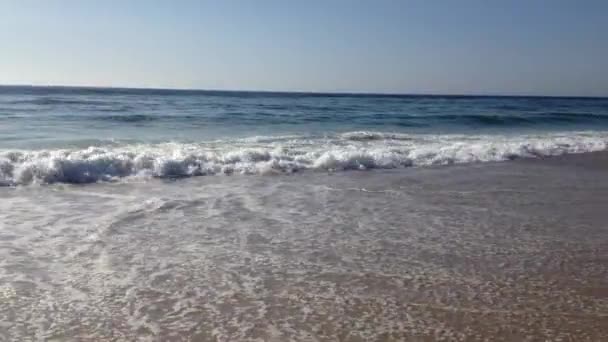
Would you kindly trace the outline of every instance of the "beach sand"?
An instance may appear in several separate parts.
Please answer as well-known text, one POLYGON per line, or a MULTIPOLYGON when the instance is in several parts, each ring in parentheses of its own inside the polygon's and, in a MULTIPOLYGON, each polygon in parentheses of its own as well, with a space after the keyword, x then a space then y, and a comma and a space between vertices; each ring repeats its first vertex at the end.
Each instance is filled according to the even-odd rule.
POLYGON ((115 184, 30 186, 0 190, 0 340, 157 341, 608 341, 608 153, 591 153, 550 158, 386 171, 327 173, 314 172, 271 176, 211 176, 172 181, 156 180, 115 184))

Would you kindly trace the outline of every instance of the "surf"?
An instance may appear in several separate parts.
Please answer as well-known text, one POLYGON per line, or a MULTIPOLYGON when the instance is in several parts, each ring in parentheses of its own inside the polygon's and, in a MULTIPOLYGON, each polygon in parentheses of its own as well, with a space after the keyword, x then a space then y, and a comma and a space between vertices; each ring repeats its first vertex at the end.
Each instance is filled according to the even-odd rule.
POLYGON ((261 175, 310 171, 338 172, 352 170, 390 169, 436 165, 506 161, 518 158, 530 158, 608 150, 608 132, 595 132, 591 131, 518 135, 413 134, 367 131, 356 131, 322 136, 293 135, 279 136, 258 136, 240 139, 215 140, 192 143, 174 142, 150 144, 132 143, 82 148, 27 150, 0 150, 0 184, 11 186, 20 185, 65 183, 80 184, 117 181, 130 178, 170 178, 225 175, 261 175))

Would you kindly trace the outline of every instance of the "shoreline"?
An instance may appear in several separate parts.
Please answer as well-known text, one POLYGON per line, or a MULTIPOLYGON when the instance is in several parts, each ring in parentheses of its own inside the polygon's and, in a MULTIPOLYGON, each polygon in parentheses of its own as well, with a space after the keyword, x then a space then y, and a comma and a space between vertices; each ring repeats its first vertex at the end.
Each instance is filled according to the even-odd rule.
POLYGON ((7 317, 0 338, 10 340, 41 336, 51 339, 129 340, 146 338, 163 340, 224 341, 256 339, 283 341, 357 341, 368 340, 401 341, 536 341, 553 340, 602 341, 608 337, 608 192, 608 152, 498 162, 363 172, 243 177, 196 177, 175 181, 74 186, 29 187, 14 191, 0 188, 0 223, 0 261, 0 317, 7 317))
MULTIPOLYGON (((25 177, 21 176, 17 177, 18 183, 14 180, 13 170, 19 169, 20 164, 12 165, 8 159, 0 166, 5 168, 4 180, 0 179, 0 187, 18 187, 34 185, 48 186, 57 184, 70 185, 115 184, 127 184, 133 182, 144 182, 157 180, 166 181, 179 181, 191 178, 228 177, 287 177, 303 175, 333 175, 367 173, 382 173, 419 172, 416 170, 454 169, 469 168, 476 169, 484 166, 503 165, 527 163, 533 165, 540 163, 551 165, 557 164, 566 167, 577 165, 592 167, 596 168, 608 162, 608 150, 599 151, 566 153, 559 155, 542 155, 533 157, 517 156, 508 160, 474 161, 468 162, 459 161, 438 164, 401 166, 397 167, 374 167, 367 169, 357 170, 350 164, 359 162, 356 156, 338 161, 332 156, 321 155, 313 164, 300 166, 291 171, 289 166, 283 166, 276 169, 261 162, 251 162, 242 169, 251 173, 239 174, 236 169, 229 173, 225 173, 216 168, 215 173, 203 174, 187 174, 173 176, 169 174, 158 176, 151 172, 157 172, 148 166, 138 171, 145 174, 134 175, 136 162, 132 155, 127 157, 131 159, 128 163, 124 163, 124 156, 118 154, 109 156, 114 159, 107 165, 97 166, 95 160, 80 159, 75 161, 64 156, 56 171, 44 163, 54 163, 53 159, 46 159, 37 160, 38 166, 34 163, 26 167, 25 177), (336 170, 316 168, 315 163, 322 159, 321 163, 328 166, 334 163, 348 168, 336 170), (106 175, 104 170, 113 170, 117 175, 106 175), (50 177, 50 183, 44 183, 44 177, 50 177), (68 162, 65 170, 62 162, 68 162)), ((185 169, 194 167, 196 163, 192 164, 186 159, 179 161, 170 160, 160 168, 169 172, 175 169, 185 173, 185 169)), ((367 162, 363 157, 362 167, 367 162)))

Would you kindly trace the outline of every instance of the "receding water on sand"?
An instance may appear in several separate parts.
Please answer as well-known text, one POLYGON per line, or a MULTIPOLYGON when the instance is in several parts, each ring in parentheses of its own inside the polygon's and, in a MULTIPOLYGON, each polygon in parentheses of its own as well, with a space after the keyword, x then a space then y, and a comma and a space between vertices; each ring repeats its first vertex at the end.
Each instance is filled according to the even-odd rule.
POLYGON ((59 184, 0 188, 0 340, 243 341, 251 340, 290 341, 436 340, 493 341, 553 340, 602 341, 608 337, 608 211, 608 157, 601 153, 507 162, 367 172, 302 172, 296 175, 221 176, 80 185, 59 184))

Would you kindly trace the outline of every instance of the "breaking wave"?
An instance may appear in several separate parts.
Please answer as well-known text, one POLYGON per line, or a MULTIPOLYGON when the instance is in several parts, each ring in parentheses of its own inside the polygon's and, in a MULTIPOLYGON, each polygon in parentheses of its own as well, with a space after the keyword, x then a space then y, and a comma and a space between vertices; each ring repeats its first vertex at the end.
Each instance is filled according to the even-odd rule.
POLYGON ((53 183, 90 183, 102 181, 113 181, 130 177, 156 177, 167 178, 209 175, 290 173, 304 170, 333 171, 402 168, 414 166, 439 165, 478 162, 501 161, 524 157, 552 156, 573 153, 600 151, 608 149, 608 132, 582 132, 529 135, 455 135, 402 134, 362 131, 322 137, 303 136, 257 137, 245 139, 194 143, 130 144, 117 146, 91 147, 83 149, 25 150, 0 150, 0 185, 48 184, 53 183))

